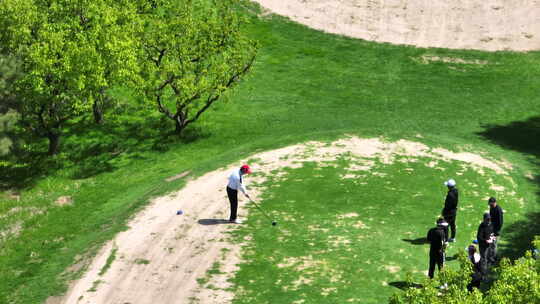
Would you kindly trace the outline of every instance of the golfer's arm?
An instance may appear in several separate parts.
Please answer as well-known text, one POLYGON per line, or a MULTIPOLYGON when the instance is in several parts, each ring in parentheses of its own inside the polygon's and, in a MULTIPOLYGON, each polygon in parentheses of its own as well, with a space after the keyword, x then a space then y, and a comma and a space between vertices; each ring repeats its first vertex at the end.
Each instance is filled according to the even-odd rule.
POLYGON ((244 195, 248 197, 249 197, 249 196, 246 189, 244 185, 240 183, 239 186, 240 186, 239 188, 244 195))

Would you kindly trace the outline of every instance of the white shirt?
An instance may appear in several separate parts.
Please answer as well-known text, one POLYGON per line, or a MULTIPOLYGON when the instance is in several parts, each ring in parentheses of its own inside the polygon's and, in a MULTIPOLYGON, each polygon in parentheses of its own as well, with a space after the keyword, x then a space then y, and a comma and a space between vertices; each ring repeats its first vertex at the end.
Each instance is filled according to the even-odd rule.
POLYGON ((228 187, 234 190, 239 190, 243 193, 246 194, 246 189, 241 180, 240 171, 241 170, 234 170, 229 176, 228 181, 229 179, 228 183, 227 187, 228 187))

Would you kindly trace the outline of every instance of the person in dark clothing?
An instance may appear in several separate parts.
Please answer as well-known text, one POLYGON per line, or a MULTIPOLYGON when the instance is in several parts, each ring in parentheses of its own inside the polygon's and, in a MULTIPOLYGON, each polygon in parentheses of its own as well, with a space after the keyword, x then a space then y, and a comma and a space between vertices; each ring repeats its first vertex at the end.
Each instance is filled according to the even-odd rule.
POLYGON ((439 218, 437 221, 437 227, 433 228, 429 230, 427 235, 427 239, 430 243, 429 264, 429 269, 428 274, 431 279, 434 277, 435 265, 437 265, 440 272, 443 269, 445 260, 444 255, 445 248, 446 244, 446 238, 444 230, 445 223, 447 226, 447 224, 443 218, 439 218))
POLYGON ((481 259, 481 267, 482 273, 484 276, 487 272, 488 255, 490 255, 491 245, 493 242, 493 230, 491 222, 489 213, 485 213, 483 218, 483 222, 479 225, 477 233, 477 238, 481 259))
POLYGON ((474 287, 475 288, 480 288, 480 285, 482 280, 481 257, 476 251, 476 247, 474 245, 470 245, 468 248, 468 254, 469 260, 472 264, 472 268, 471 281, 466 288, 470 291, 472 291, 474 287))
POLYGON ((490 208, 490 214, 493 231, 495 237, 492 246, 491 254, 489 258, 489 262, 496 263, 497 244, 503 224, 503 209, 499 206, 495 197, 490 197, 488 201, 490 208))
POLYGON ((494 235, 499 237, 503 224, 503 211, 501 207, 497 204, 496 198, 492 197, 490 197, 488 201, 488 203, 490 207, 490 212, 489 210, 494 235))
POLYGON ((448 192, 445 201, 444 207, 442 211, 442 215, 446 221, 449 225, 451 231, 451 235, 447 242, 455 242, 456 232, 456 219, 458 203, 458 190, 456 187, 456 183, 454 179, 450 179, 443 184, 448 187, 448 192))

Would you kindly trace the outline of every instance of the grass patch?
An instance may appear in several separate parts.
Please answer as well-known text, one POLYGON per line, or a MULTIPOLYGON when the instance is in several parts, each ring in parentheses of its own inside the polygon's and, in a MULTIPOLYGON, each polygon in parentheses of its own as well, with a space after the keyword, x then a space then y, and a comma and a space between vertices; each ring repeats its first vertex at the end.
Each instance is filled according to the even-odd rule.
POLYGON ((110 254, 107 259, 105 264, 101 269, 99 273, 99 276, 103 276, 107 271, 110 267, 116 258, 116 255, 118 248, 115 246, 114 245, 110 253, 110 254))
MULTIPOLYGON (((528 195, 521 187, 525 177, 499 175, 490 170, 480 173, 458 162, 441 162, 435 167, 428 167, 431 159, 423 158, 410 162, 403 158, 390 165, 378 164, 369 171, 349 171, 349 161, 340 160, 324 164, 309 162, 297 169, 284 169, 286 176, 277 179, 273 173, 262 187, 268 189, 264 193, 262 206, 279 220, 279 228, 268 228, 266 219, 254 209, 247 224, 235 233, 234 239, 251 239, 243 249, 243 262, 235 278, 234 303, 266 303, 270 298, 273 303, 292 303, 299 300, 305 303, 383 303, 410 278, 415 282, 423 282, 427 277, 429 244, 415 241, 426 237, 428 229, 434 227, 443 205, 446 190, 441 181, 450 176, 456 177, 461 195, 457 221, 458 228, 457 242, 450 245, 447 255, 453 258, 476 238, 476 230, 487 207, 486 197, 494 192, 490 188, 495 184, 505 187, 507 192, 498 194, 505 212, 505 226, 524 219, 527 210, 519 200, 528 195), (352 173, 358 177, 342 178, 352 173), (513 191, 521 194, 512 196, 513 191)), ((456 260, 448 259, 447 267, 458 267, 456 260)), ((504 237, 500 247, 511 246, 504 237)))
POLYGON ((220 269, 221 265, 220 262, 214 262, 211 267, 211 268, 207 270, 205 276, 200 278, 197 278, 197 282, 200 286, 209 289, 215 290, 220 289, 211 284, 205 285, 211 281, 212 276, 217 275, 224 274, 220 269))
POLYGON ((98 287, 99 287, 100 284, 104 282, 105 281, 99 280, 97 280, 93 282, 92 287, 88 290, 86 291, 89 292, 96 292, 98 287))
POLYGON ((146 259, 143 259, 139 258, 135 260, 134 263, 140 265, 146 265, 150 264, 150 261, 146 259))

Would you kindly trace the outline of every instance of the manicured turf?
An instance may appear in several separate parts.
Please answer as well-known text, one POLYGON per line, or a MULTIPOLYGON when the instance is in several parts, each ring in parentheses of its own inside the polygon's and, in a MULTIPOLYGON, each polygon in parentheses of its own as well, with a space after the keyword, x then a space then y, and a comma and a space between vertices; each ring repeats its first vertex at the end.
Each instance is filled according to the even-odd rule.
MULTIPOLYGON (((390 139, 409 138, 421 133, 426 144, 454 148, 464 145, 481 149, 515 164, 515 177, 536 171, 540 140, 534 139, 540 113, 540 96, 537 89, 540 82, 540 52, 521 53, 433 50, 373 43, 328 35, 276 18, 259 20, 253 17, 247 31, 262 44, 254 70, 239 87, 216 106, 180 142, 163 136, 166 126, 151 109, 140 107, 135 98, 125 94, 120 118, 103 126, 71 127, 72 135, 64 141, 65 153, 52 162, 39 161, 31 170, 4 170, 2 183, 19 187, 21 194, 19 201, 2 194, 0 206, 0 219, 0 229, 21 227, 20 236, 1 241, 0 254, 0 303, 37 303, 62 290, 65 269, 121 230, 129 217, 152 196, 181 188, 183 181, 164 183, 166 177, 188 170, 195 176, 220 167, 254 152, 312 139, 331 139, 346 133, 361 136, 385 136, 390 139), (436 62, 425 64, 418 58, 425 54, 489 61, 484 65, 460 64, 436 62), (54 201, 63 195, 73 196, 74 205, 56 208, 54 201), (524 145, 513 138, 530 139, 530 144, 524 145)), ((538 207, 535 183, 528 180, 521 188, 531 210, 538 207)), ((515 230, 521 234, 516 252, 523 252, 530 232, 540 233, 525 222, 515 230)), ((246 279, 241 271, 238 281, 240 285, 246 279)), ((421 268, 425 263, 421 252, 419 259, 421 268)))

